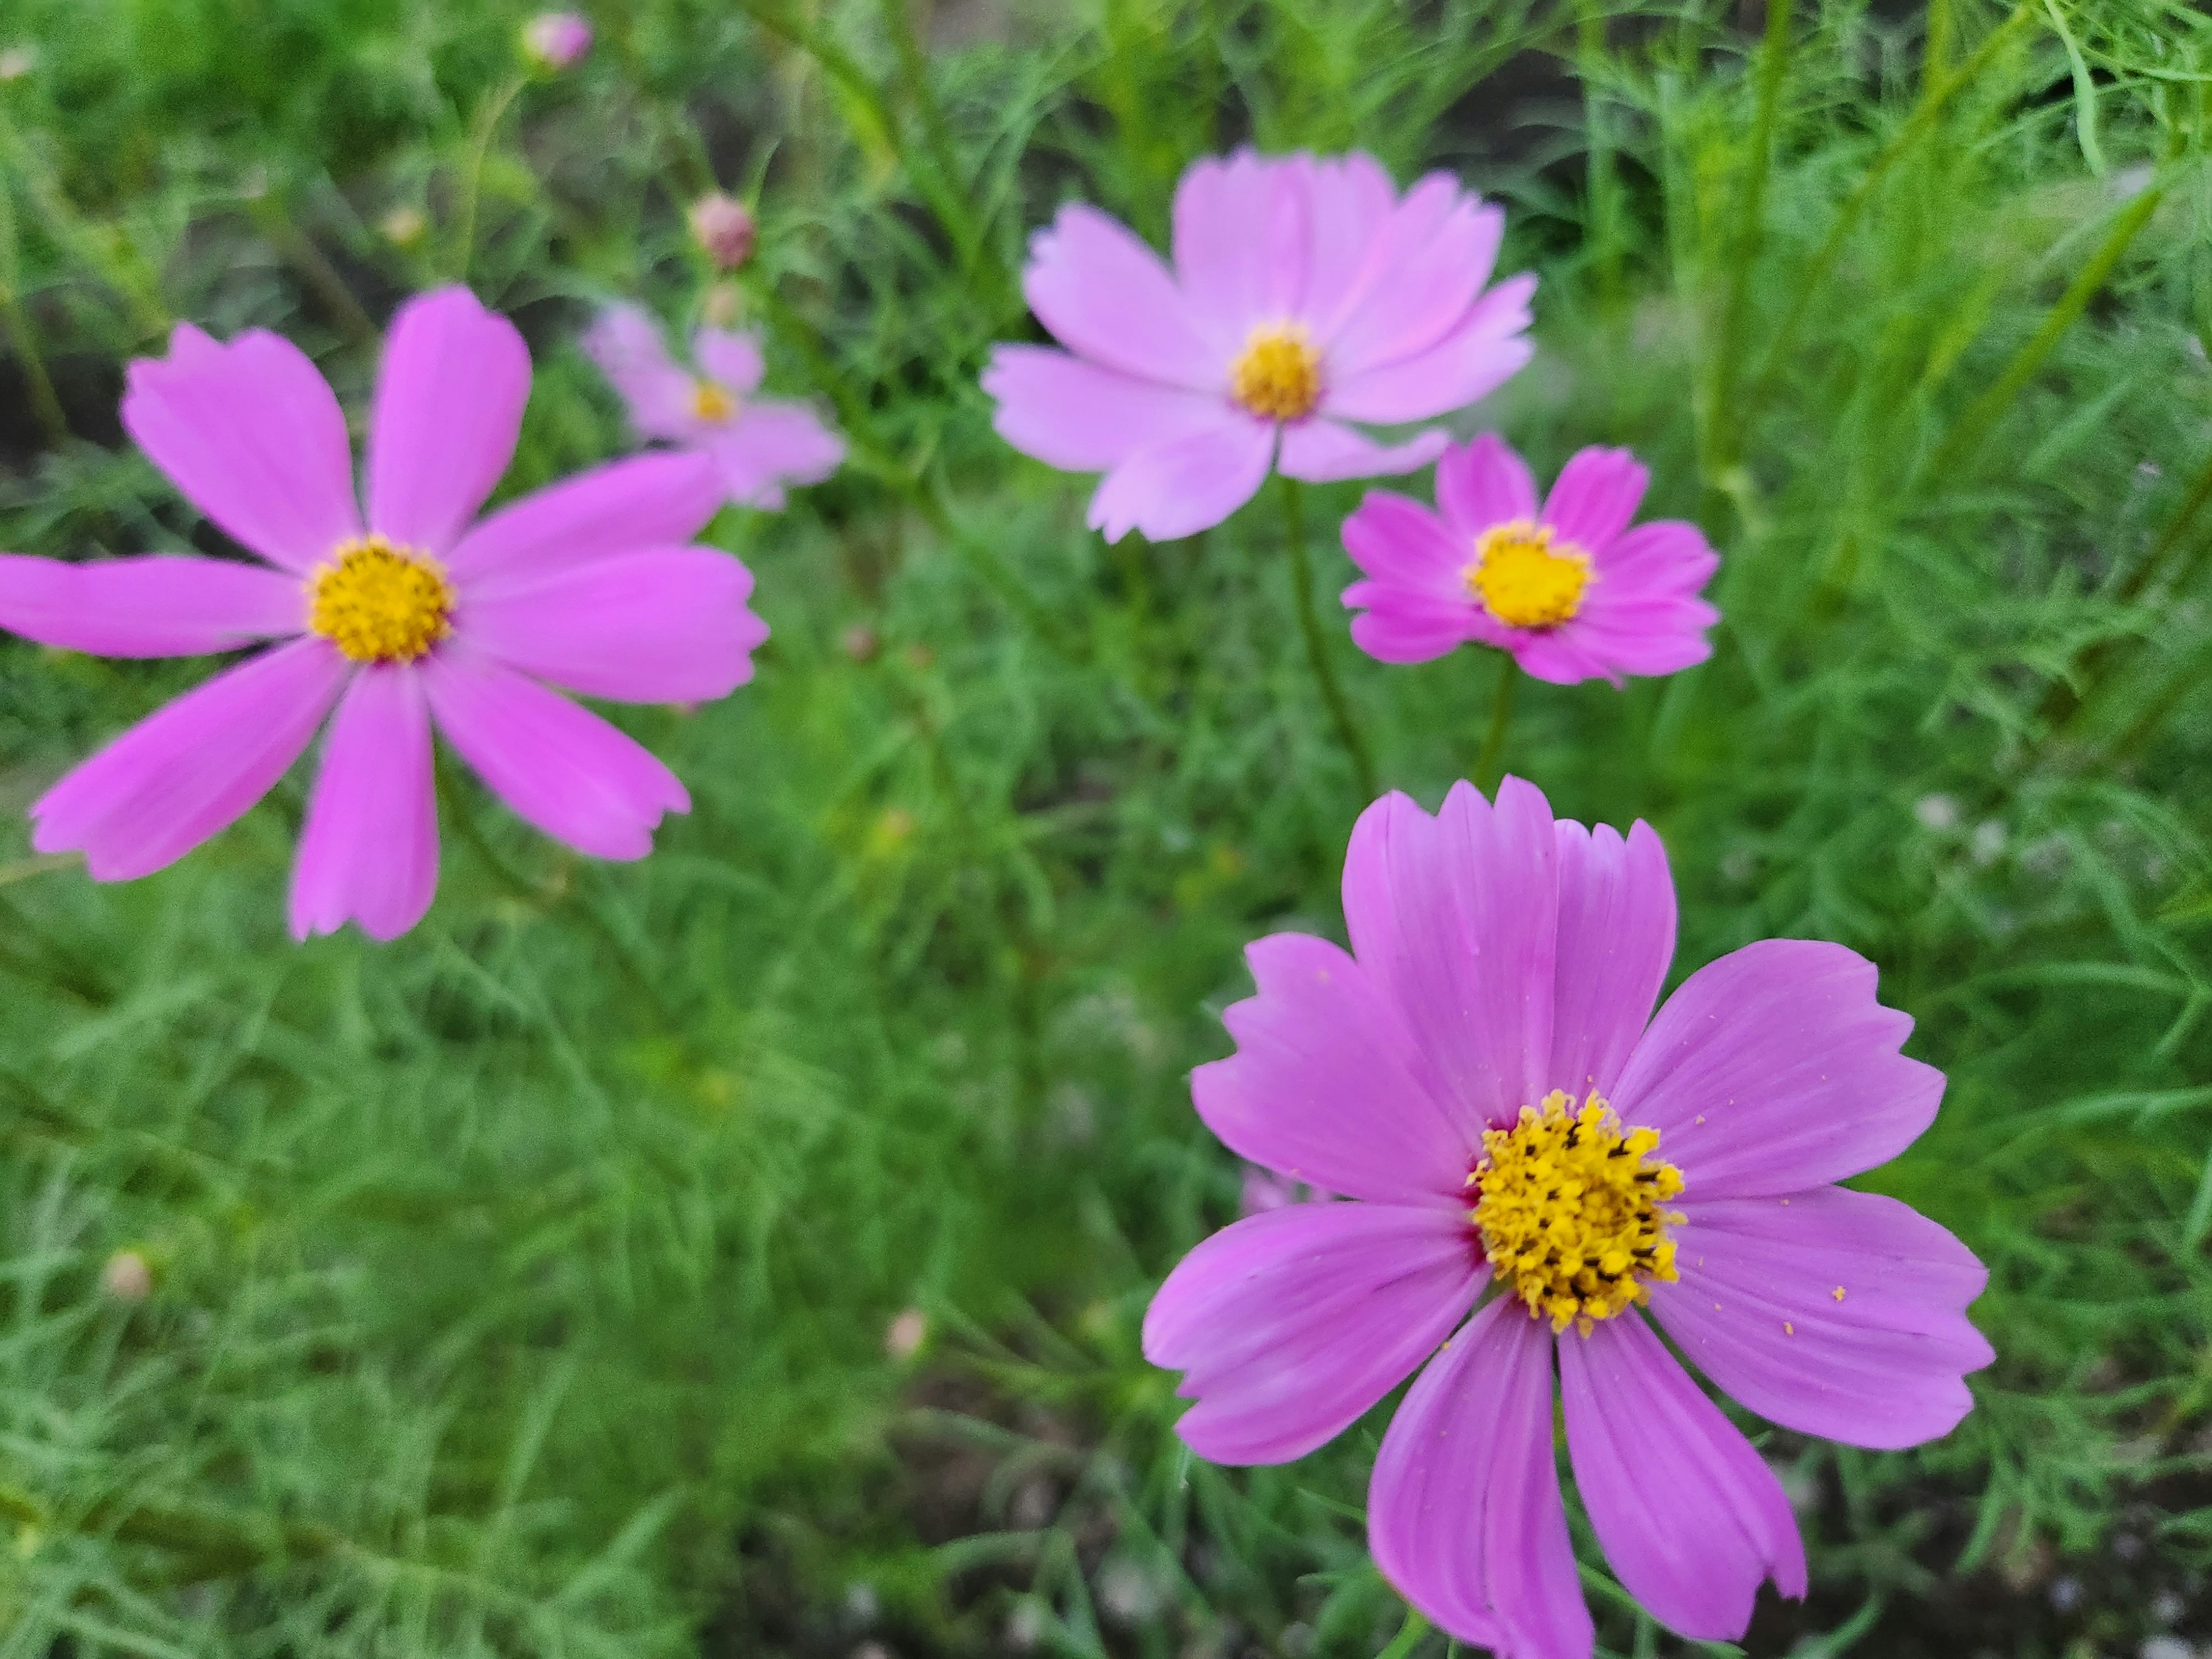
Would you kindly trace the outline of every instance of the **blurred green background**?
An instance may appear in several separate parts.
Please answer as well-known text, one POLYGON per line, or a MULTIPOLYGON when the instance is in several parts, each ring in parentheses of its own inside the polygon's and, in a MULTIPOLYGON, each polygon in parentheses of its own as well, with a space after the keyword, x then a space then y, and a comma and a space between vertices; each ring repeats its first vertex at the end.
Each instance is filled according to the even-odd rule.
MULTIPOLYGON (((754 685, 697 712, 623 711, 697 799, 641 866, 596 866, 532 836, 456 775, 437 907, 401 942, 285 937, 283 894, 303 779, 174 869, 122 886, 28 853, 20 809, 72 762, 208 669, 0 650, 0 1655, 1307 1656, 1374 1653, 1404 1616, 1365 1559, 1360 1505, 1382 1414, 1297 1466, 1219 1472, 1181 1454, 1170 1382, 1138 1354, 1140 1314, 1170 1262, 1237 1208, 1239 1170, 1189 1112, 1185 1073, 1221 1052, 1246 941, 1288 926, 1341 937, 1334 884, 1359 799, 1303 660, 1275 501, 1181 544, 1103 546, 1082 526, 1087 489, 1000 446, 975 380, 991 341, 1034 336, 1017 283, 1026 233, 1079 197, 1158 237, 1182 166, 1227 144, 1372 149, 1401 178, 1443 166, 1509 207, 1506 270, 1537 269, 1537 362, 1460 426, 1502 429, 1547 473, 1583 443, 1631 443, 1656 471, 1650 512, 1698 518, 1723 555, 1714 660, 1669 681, 1524 689, 1505 759, 1567 814, 1661 829, 1684 901, 1678 974, 1763 934, 1835 939, 1870 956, 1951 1087, 1931 1134, 1875 1181, 1956 1230, 1993 1270, 1977 1316, 2000 1352, 1960 1429, 1917 1454, 1874 1456, 1762 1431, 1812 1546, 1809 1601, 1765 1601, 1744 1651, 1807 1659, 2184 1659, 2212 1641, 2212 1036, 2211 696, 2212 23, 2181 0, 1941 0, 1925 8, 1804 0, 637 0, 595 7, 593 51, 559 75, 526 65, 518 6, 414 0, 8 0, 0 11, 0 546, 71 557, 222 544, 120 435, 122 368, 179 321, 287 332, 362 410, 382 321, 408 292, 462 277, 526 331, 538 372, 509 494, 622 450, 621 413, 574 343, 596 302, 636 296, 680 325, 715 305, 768 330, 771 389, 835 403, 855 459, 780 516, 729 511, 712 534, 751 564, 773 635, 754 685), (756 204, 760 251, 719 297, 683 210, 716 185, 756 204)), ((1475 763, 1495 679, 1481 653, 1389 669, 1356 654, 1330 600, 1329 642, 1387 781, 1431 804, 1475 763)), ((1576 1518, 1602 1644, 1615 1656, 1733 1652, 1658 1632, 1614 1589, 1576 1518)), ((1353 574, 1334 541, 1353 485, 1308 496, 1327 595, 1353 574)))

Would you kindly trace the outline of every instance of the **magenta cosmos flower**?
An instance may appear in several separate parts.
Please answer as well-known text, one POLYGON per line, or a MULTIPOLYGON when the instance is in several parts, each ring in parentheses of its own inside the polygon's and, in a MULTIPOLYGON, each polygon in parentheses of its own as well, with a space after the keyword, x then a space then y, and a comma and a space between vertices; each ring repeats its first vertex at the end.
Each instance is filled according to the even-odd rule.
POLYGON ((569 69, 589 52, 594 35, 589 21, 575 12, 547 12, 536 15, 523 26, 522 36, 524 53, 532 63, 551 72, 569 69))
POLYGON ((1342 886, 1352 952, 1303 934, 1269 937, 1248 952, 1259 993, 1225 1014, 1237 1052, 1194 1073, 1194 1101, 1206 1125, 1241 1157, 1355 1200, 1291 1205, 1238 1222, 1201 1244, 1168 1277, 1144 1324, 1146 1356, 1184 1374, 1183 1440, 1216 1462, 1280 1463, 1312 1451, 1347 1427, 1427 1360, 1383 1437, 1369 1492, 1370 1543, 1382 1572, 1440 1628, 1508 1659, 1588 1659, 1594 1630, 1579 1588, 1553 1456, 1554 1368, 1573 1473, 1596 1535, 1621 1583, 1665 1625, 1698 1640, 1740 1637, 1762 1577, 1802 1596, 1807 1566, 1790 1505, 1773 1472, 1666 1348, 1646 1311, 1705 1375, 1747 1407, 1790 1429, 1869 1447, 1901 1448, 1947 1432, 1972 1405, 1961 1376, 1992 1358, 1963 1311, 1985 1284, 1984 1268, 1949 1233, 1898 1201, 1833 1184, 1897 1155, 1929 1125, 1944 1079, 1899 1052, 1911 1020, 1877 1003, 1873 965, 1835 944, 1776 939, 1747 945, 1694 973, 1652 1017, 1674 944, 1676 901, 1657 836, 1556 822, 1537 789, 1509 777, 1494 805, 1460 783, 1434 819, 1397 793, 1375 802, 1354 830, 1342 886))
POLYGON ((132 878, 164 867, 238 818, 283 775, 335 708, 298 851, 289 908, 294 934, 334 931, 351 918, 380 939, 411 928, 432 901, 438 864, 431 751, 432 723, 520 817, 583 852, 616 860, 642 857, 662 813, 689 810, 686 789, 662 763, 618 730, 547 687, 625 701, 672 702, 719 698, 750 677, 750 653, 768 631, 746 606, 751 575, 729 554, 686 544, 720 504, 713 468, 694 455, 636 458, 582 474, 476 520, 515 445, 532 372, 521 336, 461 288, 414 299, 392 320, 368 437, 364 503, 356 503, 345 415, 313 362, 287 341, 256 330, 222 344, 188 324, 175 330, 167 358, 132 363, 121 416, 139 446, 207 518, 265 562, 155 554, 82 564, 0 555, 0 626, 46 644, 117 658, 198 654, 283 641, 156 712, 64 778, 31 807, 39 851, 82 850, 95 878, 132 878))
POLYGON ((1342 603, 1365 611, 1351 623, 1354 641, 1371 656, 1393 664, 1429 660, 1469 641, 1505 649, 1531 677, 1555 683, 1668 673, 1705 660, 1711 651, 1705 635, 1719 613, 1698 596, 1718 560, 1695 525, 1668 520, 1629 527, 1650 477, 1627 450, 1586 447, 1568 461, 1540 507, 1525 463, 1498 437, 1486 434, 1467 446, 1445 450, 1437 464, 1437 513, 1394 492, 1371 491, 1342 527, 1344 546, 1368 578, 1346 589, 1342 603))
POLYGON ((583 347, 623 398, 637 434, 707 456, 715 465, 726 500, 773 511, 785 505, 785 486, 817 483, 834 473, 846 454, 845 442, 801 402, 752 397, 764 374, 763 356, 755 336, 708 327, 696 331, 692 346, 697 374, 678 365, 669 354, 655 321, 639 307, 619 305, 605 308, 584 338, 583 347))
POLYGON ((1182 177, 1173 207, 1174 271, 1127 228, 1092 207, 1072 204, 1035 240, 1024 286, 1034 314, 1066 349, 1001 344, 983 377, 1000 434, 1016 448, 1060 469, 1104 472, 1088 521, 1113 542, 1133 527, 1152 540, 1174 539, 1218 523, 1256 493, 1273 464, 1290 477, 1320 482, 1410 471, 1432 460, 1448 440, 1435 429, 1395 446, 1378 444, 1352 424, 1423 422, 1474 403, 1527 362, 1532 275, 1486 288, 1503 234, 1504 215, 1436 173, 1400 198, 1385 170, 1370 156, 1262 158, 1249 151, 1197 162, 1182 177))

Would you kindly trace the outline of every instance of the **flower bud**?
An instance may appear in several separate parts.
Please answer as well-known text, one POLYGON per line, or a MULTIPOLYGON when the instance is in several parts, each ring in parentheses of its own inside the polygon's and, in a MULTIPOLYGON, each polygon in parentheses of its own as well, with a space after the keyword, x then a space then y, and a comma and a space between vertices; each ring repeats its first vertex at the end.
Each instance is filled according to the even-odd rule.
POLYGON ((522 33, 522 53, 534 66, 554 74, 568 69, 585 56, 592 43, 593 34, 588 21, 574 12, 546 12, 537 15, 525 25, 522 33))
POLYGON ((688 222, 693 239, 720 270, 733 270, 744 264, 754 249, 757 230, 753 216, 744 204, 724 192, 714 191, 698 199, 689 210, 688 222))

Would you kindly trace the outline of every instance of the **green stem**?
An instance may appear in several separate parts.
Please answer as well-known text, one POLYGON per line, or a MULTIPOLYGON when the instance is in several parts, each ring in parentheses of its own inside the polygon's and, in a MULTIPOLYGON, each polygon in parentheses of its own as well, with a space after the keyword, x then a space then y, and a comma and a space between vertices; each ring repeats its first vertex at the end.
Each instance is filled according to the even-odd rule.
POLYGON ((1428 1633, 1430 1626, 1425 1619, 1417 1611, 1409 1607, 1406 1620, 1399 1633, 1378 1656, 1376 1659, 1407 1659, 1424 1636, 1428 1633))
POLYGON ((20 257, 12 194, 3 177, 0 179, 0 323, 4 323, 24 371, 33 410, 52 443, 61 444, 69 435, 67 419, 49 377, 31 321, 20 302, 20 257))
POLYGON ((1353 718, 1338 680, 1316 606, 1314 574, 1306 540, 1302 488, 1294 479, 1282 478, 1287 545, 1298 620, 1316 683, 1349 760, 1362 801, 1372 801, 1380 793, 1376 765, 1353 718))
POLYGON ((2109 236, 2051 309, 2034 335, 2018 349, 1994 383, 1971 404, 1919 476, 1923 478, 1946 477, 1972 458, 1987 435, 2062 337, 2112 276, 2129 246, 2163 200, 2164 185, 2148 187, 2124 210, 2109 236))
POLYGON ((1491 720, 1478 758, 1473 781, 1486 794, 1492 793, 1502 774, 1502 763, 1521 677, 1516 662, 1510 653, 1500 651, 1500 676, 1492 698, 1491 720))
POLYGON ((2026 28, 2034 16, 2037 0, 2021 0, 2006 19, 1957 70, 1930 86, 1913 112, 1877 155, 1844 202, 1806 271, 1794 285, 1794 296, 1729 426, 1717 463, 1726 464, 1741 448, 1754 412, 1772 393, 1792 360, 1796 337, 1816 301, 1823 297, 1850 235, 1889 171, 1933 129, 1945 108, 1990 65, 2013 35, 2026 28))
POLYGON ((524 85, 520 77, 509 79, 492 93, 480 110, 462 195, 462 204, 458 220, 454 273, 455 280, 466 283, 473 253, 483 172, 497 125, 524 85))
POLYGON ((1770 179, 1780 98, 1788 65, 1793 0, 1767 0, 1765 32, 1744 189, 1737 216, 1737 234, 1730 255, 1717 352, 1708 392, 1705 449, 1713 462, 1733 459, 1722 454, 1726 412, 1733 403, 1748 320, 1753 269, 1763 240, 1765 207, 1770 179))

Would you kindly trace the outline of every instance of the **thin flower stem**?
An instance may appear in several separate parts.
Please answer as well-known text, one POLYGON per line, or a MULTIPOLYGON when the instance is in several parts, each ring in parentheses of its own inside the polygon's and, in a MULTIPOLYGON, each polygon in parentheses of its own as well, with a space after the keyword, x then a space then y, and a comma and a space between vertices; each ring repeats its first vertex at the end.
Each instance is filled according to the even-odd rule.
POLYGON ((1376 1659, 1407 1659, 1430 1630, 1428 1621, 1417 1611, 1409 1607, 1406 1620, 1399 1633, 1378 1656, 1376 1659))
POLYGON ((1491 720, 1479 756, 1473 781, 1486 794, 1493 793, 1502 772, 1503 759, 1521 677, 1515 659, 1510 653, 1498 652, 1501 665, 1498 681, 1492 698, 1491 720))
POLYGON ((454 279, 465 283, 473 256, 483 172, 498 124, 522 88, 522 79, 514 76, 495 89, 481 107, 476 124, 477 131, 472 142, 455 238, 454 279))
POLYGON ((1286 477, 1282 479, 1286 536, 1298 620, 1316 682, 1350 762, 1362 800, 1373 800, 1380 793, 1376 767, 1364 740, 1355 724, 1328 654, 1328 645, 1315 605, 1315 584, 1310 556, 1306 543, 1302 489, 1297 482, 1286 477))
POLYGON ((11 191, 0 180, 0 324, 3 324, 22 368, 33 410, 51 441, 58 447, 69 437, 68 422, 48 374, 33 325, 20 301, 20 257, 11 191))
POLYGON ((2163 198, 2164 185, 2146 187, 2123 211, 2107 238, 2051 309, 2034 335, 2021 345, 1993 384, 1971 404, 1923 470, 1923 478, 1942 478, 1969 460, 2063 336, 2105 285, 2137 234, 2145 227, 2163 198))
POLYGON ((1734 459, 1723 453, 1726 441, 1723 434, 1739 381, 1749 316, 1752 271, 1763 241, 1766 196, 1771 176, 1780 100, 1788 66, 1793 8, 1791 0, 1767 0, 1765 31, 1745 179, 1729 258, 1712 374, 1708 385, 1705 448, 1715 462, 1734 459))

